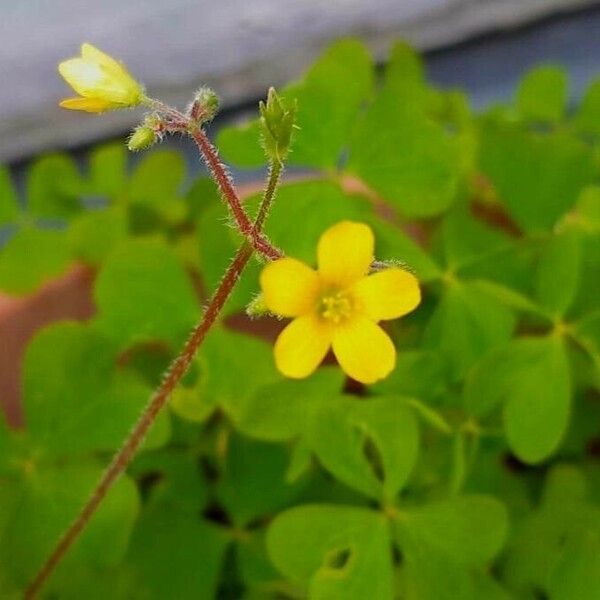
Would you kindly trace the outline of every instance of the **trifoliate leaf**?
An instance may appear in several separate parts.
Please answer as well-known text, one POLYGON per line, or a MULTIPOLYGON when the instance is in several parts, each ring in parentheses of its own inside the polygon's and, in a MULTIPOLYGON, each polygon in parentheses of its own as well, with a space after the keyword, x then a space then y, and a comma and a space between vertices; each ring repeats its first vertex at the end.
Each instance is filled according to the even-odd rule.
POLYGON ((93 196, 98 196, 119 202, 125 199, 127 178, 127 162, 128 156, 123 142, 114 142, 101 145, 93 149, 89 157, 89 179, 87 185, 87 192, 93 196))
POLYGON ((475 567, 481 567, 493 560, 505 543, 508 527, 507 513, 502 503, 490 496, 478 495, 467 495, 423 505, 401 513, 398 524, 399 532, 399 542, 408 554, 414 546, 431 550, 433 554, 439 554, 454 562, 475 567))
POLYGON ((84 190, 84 184, 81 176, 74 162, 69 156, 61 154, 46 155, 36 161, 29 169, 27 176, 27 210, 30 215, 40 218, 64 218, 82 211, 81 197, 84 190))
POLYGON ((224 555, 230 539, 225 531, 195 515, 171 509, 159 504, 150 507, 143 513, 133 533, 129 549, 123 565, 125 571, 132 574, 131 592, 129 596, 146 600, 160 600, 166 598, 177 598, 183 600, 211 600, 215 597, 224 555))
POLYGON ((579 232, 573 229, 567 229, 550 238, 544 247, 538 265, 536 281, 536 293, 537 301, 548 309, 554 316, 562 316, 567 312, 577 293, 580 282, 581 256, 581 242, 579 232))
POLYGON ((186 166, 183 156, 178 152, 166 150, 158 150, 146 154, 136 166, 132 173, 129 185, 129 193, 132 201, 136 203, 145 203, 158 205, 171 201, 177 197, 186 175, 186 166))
POLYGON ((515 128, 503 128, 484 122, 481 133, 480 167, 496 188, 497 194, 512 218, 528 233, 551 230, 557 221, 575 204, 582 189, 594 181, 597 171, 592 152, 583 142, 567 134, 558 132, 548 134, 524 132, 515 128))
POLYGON ((97 323, 102 332, 123 346, 152 340, 177 341, 189 331, 199 317, 199 307, 191 281, 179 262, 167 246, 157 241, 145 240, 132 240, 120 244, 106 260, 96 280, 94 294, 99 313, 97 323))
POLYGON ((237 526, 242 527, 258 517, 267 517, 290 505, 300 491, 302 483, 290 484, 285 478, 289 458, 286 449, 280 445, 259 442, 237 435, 232 435, 228 442, 222 471, 216 487, 217 497, 237 526))
POLYGON ((0 290, 14 295, 31 293, 44 283, 62 274, 67 268, 69 261, 67 242, 63 233, 57 231, 37 229, 22 229, 14 234, 0 252, 0 290))
POLYGON ((564 347, 560 340, 555 338, 520 339, 511 343, 507 350, 512 356, 512 365, 503 383, 506 394, 504 409, 504 424, 507 440, 514 453, 523 461, 529 463, 538 463, 553 453, 559 445, 568 424, 571 398, 571 389, 569 367, 564 347))
POLYGON ((383 90, 358 124, 351 145, 348 170, 358 176, 403 215, 409 217, 424 217, 436 215, 448 208, 454 199, 458 176, 458 149, 454 140, 442 127, 422 113, 403 105, 391 90, 383 90))
POLYGON ((528 72, 520 82, 517 92, 516 105, 520 116, 526 120, 556 123, 563 118, 567 103, 567 74, 563 68, 551 66, 542 66, 528 72))
POLYGON ((419 444, 418 426, 414 414, 402 397, 372 398, 365 402, 358 402, 349 398, 342 398, 322 404, 312 415, 313 419, 309 433, 309 444, 324 467, 342 482, 377 500, 391 502, 406 482, 416 461, 419 444))
POLYGON ((345 376, 338 368, 323 367, 307 380, 295 380, 285 379, 259 388, 254 394, 246 395, 236 400, 235 424, 238 429, 248 435, 264 441, 280 441, 289 440, 305 434, 311 423, 311 414, 320 404, 324 404, 341 393, 345 376))
MULTIPOLYGON (((343 149, 347 146, 351 132, 362 103, 367 99, 371 91, 373 77, 371 60, 364 46, 356 40, 342 40, 330 46, 310 69, 304 79, 281 90, 281 97, 288 102, 297 101, 296 130, 293 136, 288 163, 331 170, 337 167, 343 149)), ((223 129, 218 138, 218 144, 226 159, 242 166, 260 166, 265 163, 264 154, 258 143, 258 122, 254 121, 238 130, 223 129)))
POLYGON ((388 527, 384 516, 366 509, 328 505, 304 505, 279 514, 269 528, 267 536, 267 548, 272 561, 279 570, 294 583, 301 585, 307 589, 308 597, 321 600, 340 598, 347 600, 363 600, 368 597, 380 600, 391 600, 393 596, 391 555, 388 527))
MULTIPOLYGON (((117 367, 117 351, 114 343, 83 324, 64 322, 49 326, 38 334, 28 347, 23 369, 23 389, 28 431, 34 445, 48 455, 61 457, 85 454, 98 450, 114 451, 119 447, 153 391, 136 376, 123 367, 117 367)), ((147 443, 151 446, 163 445, 168 436, 168 421, 166 415, 158 418, 147 443)))
MULTIPOLYGON (((56 465, 34 464, 32 473, 25 474, 21 481, 12 483, 20 489, 19 501, 14 505, 11 517, 0 544, 0 563, 7 566, 12 578, 17 584, 24 585, 29 580, 53 547, 59 536, 72 521, 87 499, 102 474, 102 468, 92 463, 56 465)), ((138 509, 138 496, 136 488, 128 477, 122 476, 115 484, 82 534, 59 567, 53 581, 60 586, 60 580, 69 577, 69 572, 81 565, 100 567, 117 565, 125 554, 129 537, 138 509)), ((4 494, 4 488, 0 486, 0 505, 4 494)))
POLYGON ((596 135, 600 135, 600 80, 596 79, 591 83, 586 92, 579 108, 574 118, 575 123, 578 129, 585 133, 590 133, 596 135))
POLYGON ((449 285, 441 299, 424 332, 424 348, 431 350, 441 351, 446 357, 456 378, 462 378, 475 361, 494 347, 509 341, 514 325, 514 318, 511 312, 492 298, 484 294, 471 284, 455 283, 449 285))
POLYGON ((77 259, 91 265, 98 265, 104 261, 113 248, 127 237, 127 221, 125 212, 119 207, 113 207, 103 210, 91 210, 81 214, 72 219, 69 225, 68 236, 68 242, 71 249, 71 254, 77 259))

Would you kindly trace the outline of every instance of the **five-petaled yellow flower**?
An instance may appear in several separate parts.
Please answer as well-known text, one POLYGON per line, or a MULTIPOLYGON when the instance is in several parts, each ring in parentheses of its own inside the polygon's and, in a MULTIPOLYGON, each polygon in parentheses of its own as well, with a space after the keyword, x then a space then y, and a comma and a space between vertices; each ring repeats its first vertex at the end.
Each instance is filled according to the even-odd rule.
POLYGON ((270 263, 263 269, 260 279, 265 305, 271 312, 294 319, 277 338, 274 350, 277 367, 285 376, 302 379, 314 372, 331 347, 342 369, 355 380, 368 384, 386 377, 395 367, 396 351, 391 339, 377 323, 382 320, 396 319, 417 308, 421 298, 418 282, 413 274, 400 268, 392 267, 369 275, 374 253, 374 237, 370 227, 361 223, 343 221, 331 227, 322 234, 318 244, 318 270, 313 270, 298 260, 286 257, 270 263))
POLYGON ((60 102, 60 106, 68 109, 99 113, 110 110, 135 106, 141 103, 145 97, 143 87, 132 77, 121 63, 92 45, 86 43, 81 46, 81 57, 73 58, 60 63, 58 69, 61 75, 67 82, 80 96, 66 99, 60 102))

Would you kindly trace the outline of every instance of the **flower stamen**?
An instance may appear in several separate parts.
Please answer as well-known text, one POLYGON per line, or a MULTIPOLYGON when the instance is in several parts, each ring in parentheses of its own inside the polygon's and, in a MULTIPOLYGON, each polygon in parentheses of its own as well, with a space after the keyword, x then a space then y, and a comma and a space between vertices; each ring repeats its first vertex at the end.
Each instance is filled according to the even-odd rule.
POLYGON ((347 292, 342 291, 330 291, 322 295, 319 301, 318 308, 319 315, 324 319, 336 324, 338 324, 348 319, 352 315, 353 304, 347 292))

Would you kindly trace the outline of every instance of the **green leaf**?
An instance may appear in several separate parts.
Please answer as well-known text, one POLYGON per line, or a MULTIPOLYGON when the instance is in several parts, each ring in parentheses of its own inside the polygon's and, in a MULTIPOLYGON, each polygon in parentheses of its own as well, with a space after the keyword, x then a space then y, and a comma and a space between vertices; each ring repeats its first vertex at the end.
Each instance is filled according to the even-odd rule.
POLYGON ((542 66, 528 72, 519 84, 516 101, 517 110, 524 119, 534 121, 558 122, 563 118, 567 103, 567 74, 563 68, 551 66, 542 66))
POLYGON ((62 218, 71 216, 81 211, 82 207, 80 200, 84 187, 83 180, 74 162, 69 156, 61 154, 51 154, 36 160, 30 168, 27 175, 27 209, 29 214, 41 218, 62 218))
POLYGON ((578 129, 586 133, 600 135, 600 79, 596 79, 591 83, 586 92, 579 108, 574 118, 575 123, 578 129))
POLYGON ((195 293, 190 280, 180 263, 169 248, 161 242, 149 240, 130 240, 119 245, 106 260, 95 282, 94 296, 99 312, 97 323, 102 332, 122 345, 153 340, 177 341, 190 330, 199 317, 199 309, 195 293))
MULTIPOLYGON (((370 94, 373 79, 371 59, 363 44, 355 40, 342 40, 329 47, 311 68, 301 82, 289 86, 281 91, 281 96, 287 101, 297 100, 296 124, 298 129, 293 136, 289 158, 290 164, 317 167, 329 170, 337 168, 342 150, 347 144, 360 107, 370 94)), ((223 129, 218 138, 218 144, 226 159, 242 166, 260 166, 266 162, 258 141, 258 122, 254 121, 239 130, 223 129)))
POLYGON ((68 236, 68 242, 71 249, 71 254, 76 258, 90 265, 98 265, 104 261, 113 248, 127 237, 127 221, 125 213, 120 207, 112 207, 104 210, 90 210, 72 219, 69 225, 68 236))
POLYGON ((308 590, 308 597, 315 600, 333 600, 340 597, 346 600, 363 600, 368 597, 380 600, 392 600, 393 594, 390 542, 387 524, 383 516, 365 509, 339 506, 317 505, 304 505, 287 511, 276 518, 269 528, 267 536, 267 548, 272 561, 279 570, 293 582, 305 586, 308 590))
POLYGON ((455 378, 462 378, 470 367, 482 356, 494 347, 502 344, 510 339, 514 325, 514 318, 510 311, 496 301, 482 293, 472 284, 455 283, 449 285, 441 299, 425 330, 423 344, 425 349, 440 351, 446 356, 455 378))
POLYGON ((485 416, 502 404, 504 411, 504 427, 508 442, 514 453, 525 463, 539 463, 555 451, 563 436, 568 425, 571 396, 569 367, 562 342, 554 338, 523 338, 512 341, 505 346, 494 350, 482 359, 469 374, 464 393, 466 407, 476 418, 485 416))
POLYGON ((543 249, 538 266, 536 281, 536 295, 538 302, 547 308, 556 316, 563 316, 571 305, 577 293, 580 281, 581 247, 579 231, 572 229, 567 229, 549 239, 543 249))
POLYGON ((586 479, 581 470, 569 465, 557 465, 549 472, 540 506, 519 523, 512 537, 504 567, 504 577, 514 590, 519 593, 542 591, 552 598, 569 599, 592 597, 587 593, 598 590, 597 541, 600 535, 600 508, 587 499, 586 479), (584 589, 583 595, 576 593, 584 589))
POLYGON ((438 279, 441 275, 440 268, 421 246, 406 232, 397 226, 383 220, 378 215, 366 215, 361 217, 364 222, 370 225, 374 232, 376 240, 376 260, 398 262, 416 274, 420 282, 425 283, 438 279))
POLYGON ((124 562, 125 570, 133 574, 130 595, 123 597, 144 600, 161 600, 165 598, 176 598, 180 600, 211 600, 215 597, 224 555, 230 539, 226 532, 194 515, 170 509, 159 504, 151 507, 144 512, 133 533, 128 553, 124 562))
POLYGON ((433 555, 438 554, 455 563, 476 567, 484 566, 494 559, 504 545, 508 530, 508 518, 506 510, 502 503, 490 496, 478 495, 466 495, 428 504, 401 512, 398 524, 400 544, 408 554, 414 546, 428 549, 433 555))
POLYGON ((124 198, 127 181, 127 161, 128 157, 124 142, 113 142, 101 145, 93 149, 89 157, 89 179, 87 185, 88 193, 118 201, 124 198))
POLYGON ((195 370, 191 374, 175 391, 171 403, 173 409, 180 417, 196 422, 203 422, 220 405, 236 422, 239 418, 239 413, 244 411, 249 399, 263 386, 282 379, 274 365, 271 345, 260 339, 243 333, 231 331, 221 327, 215 327, 210 332, 198 353, 195 370), (236 374, 234 379, 230 376, 232 372, 236 374))
POLYGON ((541 338, 539 339, 523 339, 512 342, 507 351, 512 354, 512 367, 507 374, 504 383, 507 395, 504 410, 504 426, 507 440, 512 450, 523 462, 535 464, 550 456, 558 447, 568 425, 571 396, 570 375, 568 362, 562 342, 555 338, 541 338))
MULTIPOLYGON (((153 391, 130 372, 117 366, 117 352, 114 344, 84 324, 65 322, 49 326, 38 333, 28 347, 23 368, 23 390, 28 432, 36 447, 53 456, 71 456, 84 454, 99 450, 114 451, 119 447, 153 391)), ((168 436, 168 421, 166 415, 159 417, 147 442, 148 446, 162 445, 168 436)))
POLYGON ((420 56, 405 42, 400 41, 393 44, 387 64, 385 74, 385 88, 391 93, 395 94, 399 101, 405 104, 410 104, 412 108, 418 111, 422 110, 428 91, 426 84, 423 62, 420 56))
POLYGON ((417 459, 419 440, 418 426, 412 411, 402 397, 383 397, 360 402, 346 398, 323 404, 313 413, 309 437, 309 444, 325 468, 342 482, 375 499, 391 502, 406 482, 417 459))
POLYGON ((592 598, 594 594, 600 597, 600 531, 582 533, 580 539, 574 540, 567 544, 560 560, 553 570, 548 585, 550 596, 553 600, 577 600, 587 597, 592 598))
POLYGON ((187 449, 169 447, 164 449, 151 451, 138 455, 127 471, 138 480, 143 487, 145 482, 152 482, 144 488, 147 493, 146 504, 147 509, 156 507, 158 510, 184 512, 196 516, 206 505, 208 501, 208 487, 206 482, 202 477, 197 458, 187 449))
MULTIPOLYGON (((374 216, 372 207, 364 198, 345 194, 337 183, 318 179, 285 184, 280 187, 276 202, 270 213, 265 229, 270 240, 277 246, 284 248, 287 255, 302 260, 311 265, 315 263, 317 242, 324 230, 341 220, 348 219, 359 221, 367 221, 374 216), (302 229, 296 225, 301 222, 302 229)), ((203 279, 209 292, 215 289, 241 241, 239 235, 230 228, 222 227, 228 211, 220 205, 214 205, 201 216, 198 231, 203 279)), ((258 285, 259 265, 253 261, 245 270, 224 312, 229 314, 245 307, 259 290, 258 285)), ((258 196, 253 196, 246 204, 251 207, 258 203, 258 196)))
POLYGON ((441 231, 444 255, 447 267, 453 271, 458 271, 476 261, 480 261, 487 255, 496 256, 514 245, 514 241, 505 234, 473 218, 469 211, 468 207, 461 204, 448 213, 443 220, 441 231))
POLYGON ((572 217, 576 224, 580 225, 586 232, 593 233, 600 233, 600 186, 595 185, 584 188, 578 200, 575 213, 572 217))
MULTIPOLYGON (((252 120, 246 120, 240 123, 234 122, 233 125, 224 127, 218 132, 217 136, 216 143, 225 160, 234 164, 239 167, 256 168, 263 166, 266 161, 265 154, 260 142, 260 126, 258 118, 252 118, 252 120)), ((246 119, 254 117, 254 110, 251 115, 247 115, 246 119)), ((292 141, 292 151, 294 146, 294 141, 292 141)))
MULTIPOLYGON (((35 465, 34 470, 21 481, 13 483, 20 491, 19 500, 15 505, 8 525, 0 542, 0 564, 6 567, 15 583, 24 585, 47 556, 57 540, 81 508, 102 474, 102 468, 94 464, 66 464, 59 466, 35 465)), ((138 497, 136 488, 128 477, 123 476, 115 484, 82 534, 59 567, 52 581, 58 582, 69 577, 69 573, 83 565, 98 568, 117 565, 125 554, 131 530, 138 511, 138 497)), ((4 487, 0 487, 0 505, 6 493, 4 487)))
POLYGON ((58 231, 35 229, 22 229, 14 234, 0 252, 0 289, 10 294, 26 294, 34 291, 45 282, 58 276, 66 270, 69 262, 68 250, 64 234, 58 231))
POLYGON ((219 500, 237 526, 243 527, 258 517, 268 517, 285 507, 290 505, 298 494, 302 484, 291 484, 286 481, 285 476, 289 459, 286 449, 280 445, 259 442, 234 434, 229 440, 227 453, 216 489, 216 494, 219 500))
POLYGON ((414 545, 405 552, 405 559, 400 574, 400 591, 402 597, 415 598, 422 600, 479 600, 483 598, 487 600, 511 600, 511 596, 483 569, 475 569, 456 562, 451 557, 435 552, 428 548, 414 545))
POLYGON ((260 387, 254 394, 245 394, 236 401, 237 409, 234 417, 236 426, 241 432, 261 440, 270 441, 286 441, 305 434, 312 413, 319 404, 327 402, 341 393, 345 376, 339 368, 323 367, 308 379, 299 381, 287 379, 260 387))
POLYGON ((136 166, 131 176, 129 191, 132 202, 155 204, 166 203, 177 197, 186 176, 186 166, 182 153, 166 150, 157 150, 146 154, 136 166))
POLYGON ((10 173, 7 167, 0 166, 0 226, 12 223, 18 219, 21 212, 16 194, 11 180, 10 173))
POLYGON ((399 103, 397 96, 392 90, 383 90, 358 124, 351 146, 348 170, 357 175, 403 215, 409 217, 427 217, 441 213, 449 207, 455 196, 458 177, 458 151, 455 141, 443 128, 423 114, 399 103))
POLYGON ((447 361, 443 355, 438 352, 428 351, 403 351, 397 355, 396 367, 387 378, 371 386, 371 390, 377 393, 392 395, 400 395, 433 401, 438 400, 446 393, 449 385, 449 371, 447 361))
POLYGON ((515 128, 501 128, 485 122, 481 132, 480 168, 491 181, 510 215, 527 233, 532 233, 551 230, 557 221, 575 204, 582 189, 594 181, 597 171, 592 152, 582 141, 561 132, 547 134, 524 132, 515 128))
POLYGON ((484 280, 478 280, 471 283, 477 289, 486 295, 493 298, 503 305, 513 310, 540 316, 548 319, 551 317, 546 310, 524 295, 510 288, 504 286, 495 282, 484 280))

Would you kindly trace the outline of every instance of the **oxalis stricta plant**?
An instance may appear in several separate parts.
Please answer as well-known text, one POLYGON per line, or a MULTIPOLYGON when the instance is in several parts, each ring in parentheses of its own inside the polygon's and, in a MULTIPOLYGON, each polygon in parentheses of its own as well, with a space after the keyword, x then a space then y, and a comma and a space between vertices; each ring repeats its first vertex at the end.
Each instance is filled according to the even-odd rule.
POLYGON ((173 361, 161 383, 76 519, 66 531, 26 591, 26 599, 35 597, 55 568, 84 529, 120 474, 126 469, 171 393, 186 373, 199 347, 218 316, 253 253, 271 262, 263 270, 260 281, 265 308, 278 316, 295 318, 280 334, 275 345, 275 358, 279 370, 288 377, 303 378, 313 373, 322 361, 330 347, 346 373, 360 383, 370 384, 388 376, 395 367, 396 351, 390 338, 377 323, 402 316, 414 310, 421 300, 416 276, 401 268, 374 261, 375 240, 369 225, 344 220, 324 232, 318 243, 318 271, 293 258, 288 258, 266 238, 262 230, 275 196, 292 138, 295 106, 286 105, 271 87, 266 103, 260 104, 262 142, 269 164, 269 172, 261 204, 254 220, 246 213, 230 177, 202 127, 216 115, 218 103, 215 93, 205 88, 200 89, 185 113, 147 96, 142 85, 133 78, 122 64, 90 44, 82 44, 81 57, 66 60, 59 65, 59 72, 81 97, 64 99, 60 104, 64 108, 94 113, 143 106, 151 110, 129 138, 128 146, 131 151, 146 150, 166 134, 181 133, 192 137, 213 177, 237 227, 245 239, 237 252, 197 325, 180 353, 173 361))
MULTIPOLYGON (((0 168, 0 291, 25 297, 18 306, 46 304, 60 286, 87 283, 96 309, 84 321, 58 320, 35 331, 20 362, 21 418, 12 410, 10 428, 0 420, 0 598, 17 600, 26 588, 48 600, 186 600, 506 600, 510 599, 595 600, 600 591, 600 470, 597 462, 600 433, 600 81, 592 82, 580 101, 571 97, 565 70, 547 64, 524 74, 512 98, 475 112, 464 92, 439 88, 428 81, 421 58, 404 43, 395 43, 383 69, 358 40, 341 40, 328 47, 301 78, 269 94, 257 115, 218 127, 214 139, 223 160, 241 170, 269 168, 265 182, 234 187, 205 133, 218 101, 209 89, 201 89, 184 112, 155 101, 119 63, 90 47, 60 68, 78 92, 64 106, 89 111, 146 110, 128 142, 132 150, 148 149, 173 132, 202 155, 211 173, 188 177, 183 153, 163 146, 131 157, 121 140, 94 145, 81 162, 56 151, 30 161, 17 194, 8 169, 0 168), (185 349, 165 378, 163 373, 185 343, 185 349), (102 483, 69 529, 101 478, 102 483)), ((73 121, 100 117, 71 113, 73 121)))

